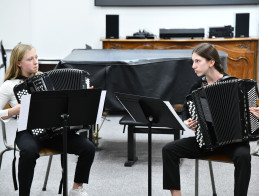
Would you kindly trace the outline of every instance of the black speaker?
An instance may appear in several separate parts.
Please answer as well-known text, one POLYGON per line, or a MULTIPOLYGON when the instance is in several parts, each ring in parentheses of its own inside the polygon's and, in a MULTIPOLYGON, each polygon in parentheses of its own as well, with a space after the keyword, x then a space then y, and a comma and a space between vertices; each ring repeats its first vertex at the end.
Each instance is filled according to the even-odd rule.
POLYGON ((119 15, 106 15, 106 38, 109 39, 115 39, 119 38, 119 15))
POLYGON ((249 13, 237 13, 236 16, 236 20, 235 33, 235 37, 249 37, 249 13))

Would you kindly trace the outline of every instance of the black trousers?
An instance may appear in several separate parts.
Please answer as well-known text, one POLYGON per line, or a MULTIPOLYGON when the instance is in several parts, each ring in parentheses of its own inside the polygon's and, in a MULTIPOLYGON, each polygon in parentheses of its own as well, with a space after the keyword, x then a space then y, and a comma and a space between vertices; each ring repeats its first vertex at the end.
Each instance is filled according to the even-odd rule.
MULTIPOLYGON (((36 161, 39 157, 39 151, 43 148, 49 148, 55 150, 62 151, 63 147, 63 136, 61 135, 54 138, 50 140, 40 141, 34 137, 32 134, 27 131, 23 131, 21 132, 17 132, 16 139, 16 143, 20 151, 20 155, 18 167, 19 192, 19 196, 30 196, 30 190, 34 174, 34 170, 36 163, 36 161)), ((88 183, 90 171, 91 166, 93 162, 95 153, 95 146, 86 138, 71 132, 68 133, 67 152, 70 154, 74 154, 79 156, 75 171, 74 182, 79 183, 88 183)))
POLYGON ((190 137, 171 142, 164 146, 162 150, 163 162, 163 188, 170 190, 180 190, 180 175, 179 168, 180 158, 187 158, 192 159, 201 158, 206 156, 215 154, 220 153, 224 154, 231 158, 234 164, 235 168, 234 177, 235 181, 234 190, 234 196, 246 196, 247 194, 250 179, 251 171, 251 162, 250 147, 248 142, 242 143, 238 143, 227 145, 216 150, 212 152, 205 151, 198 147, 198 144, 195 137, 190 137))

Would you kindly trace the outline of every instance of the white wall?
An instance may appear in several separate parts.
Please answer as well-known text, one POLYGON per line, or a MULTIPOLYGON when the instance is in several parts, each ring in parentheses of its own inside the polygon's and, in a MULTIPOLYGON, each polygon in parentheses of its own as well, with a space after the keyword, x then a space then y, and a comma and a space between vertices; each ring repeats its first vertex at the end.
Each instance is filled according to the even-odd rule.
POLYGON ((32 27, 30 18, 31 18, 30 0, 0 0, 0 39, 2 39, 4 44, 5 48, 11 48, 16 44, 21 41, 24 42, 30 42, 31 40, 31 29, 32 27))
POLYGON ((207 33, 209 27, 229 25, 235 26, 235 13, 250 13, 250 37, 259 37, 259 5, 245 6, 206 6, 202 7, 198 6, 180 7, 94 7, 94 0, 0 0, 0 39, 3 40, 5 48, 10 49, 14 47, 18 42, 29 43, 36 47, 40 58, 55 59, 63 58, 69 54, 73 48, 84 48, 86 43, 96 49, 102 48, 102 43, 100 39, 105 37, 105 14, 119 14, 120 25, 119 29, 121 38, 125 38, 127 35, 131 35, 140 29, 145 29, 158 36, 159 34, 159 28, 205 28, 207 33))

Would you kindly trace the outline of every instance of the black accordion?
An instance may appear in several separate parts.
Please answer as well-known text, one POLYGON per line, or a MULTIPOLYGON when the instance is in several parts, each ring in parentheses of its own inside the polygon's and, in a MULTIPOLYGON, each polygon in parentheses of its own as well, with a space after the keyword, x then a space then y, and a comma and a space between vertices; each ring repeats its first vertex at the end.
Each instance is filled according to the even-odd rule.
MULTIPOLYGON (((19 104, 23 95, 30 94, 36 91, 47 91, 64 90, 68 90, 85 89, 90 88, 90 84, 89 73, 85 71, 81 70, 73 69, 55 69, 57 70, 52 70, 39 75, 35 75, 34 77, 26 79, 24 82, 16 85, 13 90, 17 100, 19 104)), ((62 133, 62 128, 58 128, 44 129, 38 128, 40 129, 35 129, 31 130, 33 135, 38 138, 42 140, 51 138, 62 133)))
POLYGON ((197 127, 195 131, 196 139, 200 147, 209 150, 213 150, 218 147, 233 143, 254 140, 258 138, 259 132, 259 124, 258 120, 254 115, 250 113, 249 108, 257 106, 256 101, 258 93, 256 82, 249 79, 239 80, 241 79, 233 79, 219 82, 199 88, 187 96, 187 101, 188 109, 192 119, 197 120, 197 127))

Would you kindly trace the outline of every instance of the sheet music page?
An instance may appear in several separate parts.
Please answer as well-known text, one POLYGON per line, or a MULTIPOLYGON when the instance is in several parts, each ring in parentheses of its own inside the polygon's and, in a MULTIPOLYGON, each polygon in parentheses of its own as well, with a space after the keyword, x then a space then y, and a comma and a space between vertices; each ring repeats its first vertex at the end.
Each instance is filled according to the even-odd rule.
POLYGON ((164 102, 175 117, 177 120, 181 125, 184 129, 185 131, 190 130, 188 131, 193 131, 187 127, 183 122, 175 111, 173 107, 172 106, 169 101, 164 101, 164 102))
POLYGON ((28 95, 23 95, 21 99, 21 103, 20 112, 17 124, 18 124, 18 131, 22 131, 27 129, 27 125, 29 112, 31 96, 31 94, 26 94, 28 95))
POLYGON ((106 94, 106 90, 102 90, 100 99, 98 111, 97 115, 96 124, 100 124, 101 123, 101 119, 104 105, 106 94))
POLYGON ((116 96, 117 99, 121 104, 130 116, 136 123, 136 120, 125 106, 120 99, 116 96))

